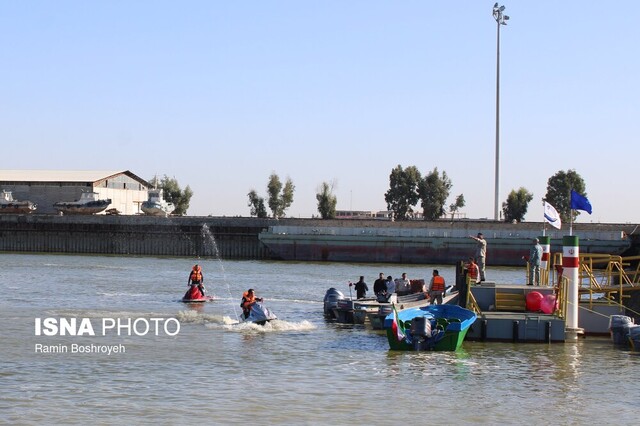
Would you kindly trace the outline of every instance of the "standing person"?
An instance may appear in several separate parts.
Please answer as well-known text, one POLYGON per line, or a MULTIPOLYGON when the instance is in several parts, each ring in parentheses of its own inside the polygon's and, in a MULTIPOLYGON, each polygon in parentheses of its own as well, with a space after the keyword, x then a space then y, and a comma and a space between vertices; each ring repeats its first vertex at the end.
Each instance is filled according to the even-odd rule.
POLYGON ((386 281, 384 277, 384 276, 383 272, 379 273, 379 278, 375 280, 373 288, 374 294, 377 296, 381 294, 383 294, 383 295, 387 292, 387 288, 386 281))
POLYGON ((469 257, 468 263, 465 267, 466 271, 467 269, 467 274, 468 282, 475 284, 479 283, 480 281, 480 277, 478 265, 475 263, 475 259, 473 257, 469 257))
POLYGON ((476 237, 470 235, 469 237, 475 240, 477 244, 476 245, 475 258, 479 269, 480 275, 480 281, 485 281, 485 269, 486 255, 487 243, 484 238, 482 233, 478 233, 476 237))
POLYGON ((364 276, 360 276, 360 277, 359 281, 355 284, 355 288, 357 295, 357 299, 361 299, 365 297, 366 297, 366 292, 368 291, 368 287, 364 280, 364 276))
POLYGON ((538 237, 532 240, 533 244, 530 250, 529 259, 529 280, 528 285, 533 285, 540 286, 540 268, 542 255, 543 251, 542 247, 539 243, 538 237))
POLYGON ((443 295, 445 291, 445 281, 443 277, 439 275, 439 271, 434 269, 433 274, 429 286, 430 303, 432 306, 437 299, 438 304, 442 304, 443 300, 443 295))
POLYGON ((386 289, 388 296, 390 296, 394 293, 396 292, 396 285, 391 275, 387 277, 386 284, 386 289))
POLYGON ((202 269, 198 264, 195 264, 192 269, 189 275, 188 282, 188 286, 193 285, 197 285, 203 298, 205 295, 204 280, 203 276, 202 269))
POLYGON ((407 274, 403 272, 401 278, 397 279, 396 280, 396 289, 398 296, 402 296, 410 294, 411 290, 411 284, 409 279, 407 279, 407 274))

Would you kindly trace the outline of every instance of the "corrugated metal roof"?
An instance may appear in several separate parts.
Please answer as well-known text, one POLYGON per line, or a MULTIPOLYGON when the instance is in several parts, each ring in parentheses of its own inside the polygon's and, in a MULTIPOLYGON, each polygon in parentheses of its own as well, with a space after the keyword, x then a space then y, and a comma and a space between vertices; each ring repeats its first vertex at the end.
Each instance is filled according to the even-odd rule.
POLYGON ((31 181, 34 182, 94 182, 116 175, 126 173, 129 171, 118 170, 104 171, 75 171, 53 170, 0 170, 0 181, 25 182, 31 181))

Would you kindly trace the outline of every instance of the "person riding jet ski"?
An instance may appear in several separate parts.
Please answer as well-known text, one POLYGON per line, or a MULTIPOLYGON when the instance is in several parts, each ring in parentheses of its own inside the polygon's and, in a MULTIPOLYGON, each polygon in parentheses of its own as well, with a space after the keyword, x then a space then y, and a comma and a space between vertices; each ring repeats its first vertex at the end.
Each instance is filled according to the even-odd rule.
POLYGON ((262 302, 264 299, 256 297, 253 289, 249 289, 243 293, 242 301, 241 302, 241 306, 243 310, 243 314, 245 319, 249 317, 251 311, 251 307, 257 302, 262 302))
POLYGON ((202 268, 197 264, 195 264, 192 269, 189 275, 188 282, 188 286, 197 285, 203 298, 205 296, 205 290, 203 282, 204 281, 202 272, 202 268))

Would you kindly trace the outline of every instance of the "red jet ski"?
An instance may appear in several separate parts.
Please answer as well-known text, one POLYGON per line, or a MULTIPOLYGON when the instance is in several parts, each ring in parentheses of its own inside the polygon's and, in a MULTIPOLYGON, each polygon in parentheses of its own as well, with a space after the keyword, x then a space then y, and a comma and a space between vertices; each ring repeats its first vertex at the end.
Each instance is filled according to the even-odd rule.
POLYGON ((197 284, 192 284, 183 297, 181 301, 185 303, 199 303, 210 302, 216 299, 212 296, 203 296, 197 284))

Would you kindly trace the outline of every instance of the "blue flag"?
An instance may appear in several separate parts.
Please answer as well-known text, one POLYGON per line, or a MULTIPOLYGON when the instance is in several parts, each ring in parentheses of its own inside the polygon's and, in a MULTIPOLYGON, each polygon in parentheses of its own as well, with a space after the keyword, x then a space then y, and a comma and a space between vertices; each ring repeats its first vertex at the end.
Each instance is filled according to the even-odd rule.
POLYGON ((587 198, 579 194, 573 190, 571 190, 571 209, 576 210, 580 210, 588 212, 590 215, 592 212, 592 206, 587 198))

